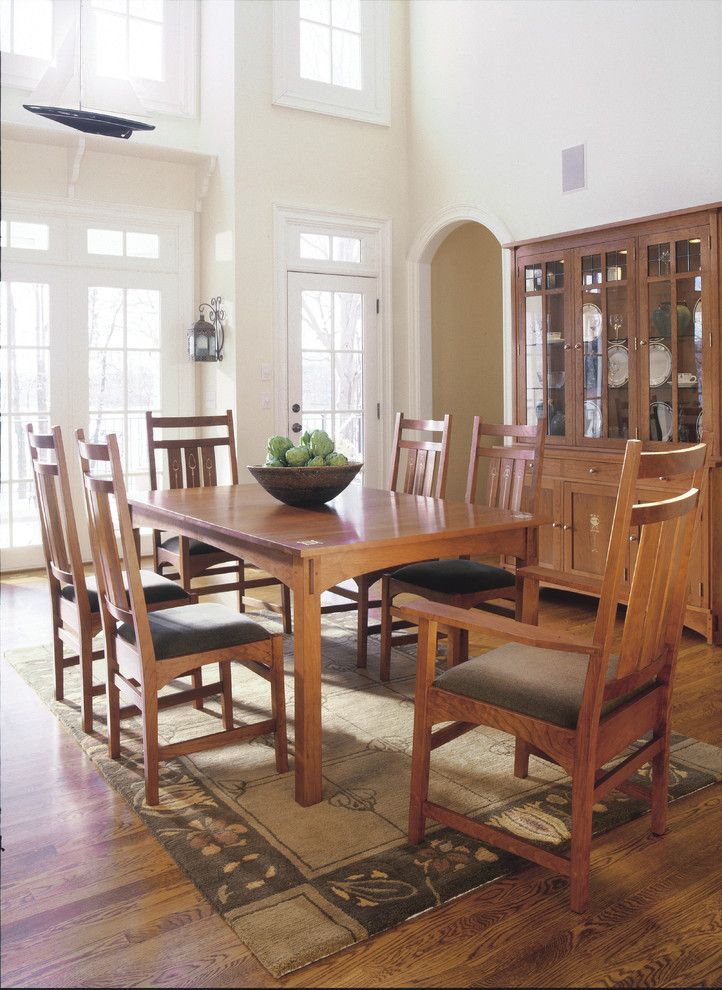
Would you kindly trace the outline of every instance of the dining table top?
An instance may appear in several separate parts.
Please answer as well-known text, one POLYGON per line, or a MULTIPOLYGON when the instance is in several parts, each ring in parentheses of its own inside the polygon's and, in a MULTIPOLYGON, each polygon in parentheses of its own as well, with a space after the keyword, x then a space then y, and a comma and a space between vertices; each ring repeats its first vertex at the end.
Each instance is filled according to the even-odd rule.
POLYGON ((442 534, 446 537, 462 536, 481 528, 487 533, 523 529, 539 521, 527 513, 429 497, 399 493, 353 484, 329 503, 314 507, 292 507, 279 502, 255 483, 129 493, 129 502, 145 519, 162 523, 163 528, 200 519, 206 534, 242 539, 248 544, 269 549, 281 549, 293 558, 318 557, 360 544, 375 545, 431 542, 442 534))

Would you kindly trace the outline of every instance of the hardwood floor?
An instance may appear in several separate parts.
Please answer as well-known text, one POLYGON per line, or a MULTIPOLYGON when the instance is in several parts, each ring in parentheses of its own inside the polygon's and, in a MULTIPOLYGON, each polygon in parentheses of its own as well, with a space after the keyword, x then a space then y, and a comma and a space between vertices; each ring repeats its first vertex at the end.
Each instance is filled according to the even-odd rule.
MULTIPOLYGON (((3 812, 2 899, 2 985, 6 987, 125 986, 432 986, 585 987, 608 986, 716 986, 722 976, 720 853, 722 787, 711 788, 672 805, 668 834, 652 838, 645 817, 595 841, 592 858, 591 911, 583 917, 569 911, 566 880, 532 866, 346 951, 276 981, 259 964, 145 830, 128 806, 95 772, 81 750, 7 663, 2 663, 3 812)), ((696 633, 684 632, 673 720, 674 729, 722 746, 721 649, 708 647, 696 633)), ((2 649, 48 641, 46 584, 39 574, 10 575, 2 584, 2 649)), ((563 592, 546 592, 542 601, 541 621, 579 632, 590 629, 595 603, 563 592)), ((375 641, 370 648, 372 665, 379 651, 375 641)))

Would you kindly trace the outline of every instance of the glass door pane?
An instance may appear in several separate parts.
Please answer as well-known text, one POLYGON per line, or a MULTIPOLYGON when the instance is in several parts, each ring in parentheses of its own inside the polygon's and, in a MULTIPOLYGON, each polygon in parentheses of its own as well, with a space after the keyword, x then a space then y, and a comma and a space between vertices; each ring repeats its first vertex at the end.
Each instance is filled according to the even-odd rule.
POLYGON ((376 355, 376 280, 371 278, 349 276, 289 273, 289 339, 288 343, 290 416, 288 426, 283 429, 297 444, 302 432, 323 429, 334 441, 336 450, 346 455, 349 460, 365 462, 364 479, 367 484, 380 484, 378 398, 376 355))
POLYGON ((581 435, 584 439, 596 441, 623 440, 631 435, 633 402, 630 392, 632 378, 633 350, 631 303, 633 292, 631 285, 630 248, 623 244, 601 246, 581 255, 580 270, 582 289, 581 338, 575 346, 581 353, 582 406, 580 412, 581 435))
POLYGON ((703 338, 703 313, 702 306, 704 249, 702 237, 693 235, 647 244, 645 264, 647 276, 646 302, 648 315, 647 340, 640 343, 647 345, 646 377, 648 428, 649 439, 656 441, 694 442, 701 436, 703 411, 702 374, 703 338))
POLYGON ((521 274, 525 294, 523 302, 525 391, 526 399, 525 422, 534 426, 542 416, 547 416, 547 435, 562 438, 567 434, 566 420, 567 402, 566 395, 568 371, 567 358, 571 346, 567 338, 565 262, 561 257, 524 264, 521 274))
POLYGON ((39 520, 34 481, 25 427, 31 421, 36 432, 47 432, 50 425, 50 287, 48 282, 11 279, 0 284, 0 345, 2 352, 0 399, 3 427, 1 442, 2 458, 0 493, 0 547, 7 548, 37 546, 41 541, 39 520))

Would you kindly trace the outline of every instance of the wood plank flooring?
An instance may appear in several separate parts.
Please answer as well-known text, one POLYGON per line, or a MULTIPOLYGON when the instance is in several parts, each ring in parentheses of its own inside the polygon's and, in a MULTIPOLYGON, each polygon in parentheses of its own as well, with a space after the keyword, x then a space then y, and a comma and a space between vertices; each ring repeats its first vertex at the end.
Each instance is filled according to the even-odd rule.
MULTIPOLYGON (((712 788, 673 804, 668 834, 653 838, 644 818, 596 840, 592 860, 591 911, 583 917, 569 911, 566 880, 533 866, 277 982, 266 972, 149 835, 126 804, 95 772, 83 753, 8 664, 2 663, 3 834, 1 980, 4 987, 128 986, 483 987, 718 986, 722 977, 720 836, 722 832, 722 787, 712 788)), ((684 632, 673 722, 676 730, 722 746, 721 649, 708 647, 696 633, 684 632)), ((2 584, 2 649, 47 641, 45 584, 38 574, 10 575, 2 584)), ((546 592, 540 620, 579 633, 590 629, 595 603, 564 592, 546 592)))

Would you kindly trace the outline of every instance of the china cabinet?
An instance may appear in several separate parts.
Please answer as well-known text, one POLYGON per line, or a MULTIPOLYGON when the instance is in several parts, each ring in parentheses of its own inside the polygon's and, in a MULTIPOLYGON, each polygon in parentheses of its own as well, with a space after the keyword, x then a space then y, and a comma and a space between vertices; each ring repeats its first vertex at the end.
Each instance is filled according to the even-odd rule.
MULTIPOLYGON (((515 414, 518 423, 533 423, 546 414, 548 434, 542 488, 543 513, 552 521, 539 532, 540 575, 546 584, 595 594, 604 567, 625 440, 639 437, 651 450, 695 441, 704 434, 714 445, 710 481, 701 528, 693 556, 686 624, 705 635, 710 642, 722 642, 722 567, 713 563, 722 561, 721 353, 719 325, 721 287, 722 203, 509 245, 514 253, 515 414)), ((631 532, 625 577, 628 588, 636 555, 636 533, 631 532)), ((668 484, 662 479, 644 495, 651 499, 668 484)))

